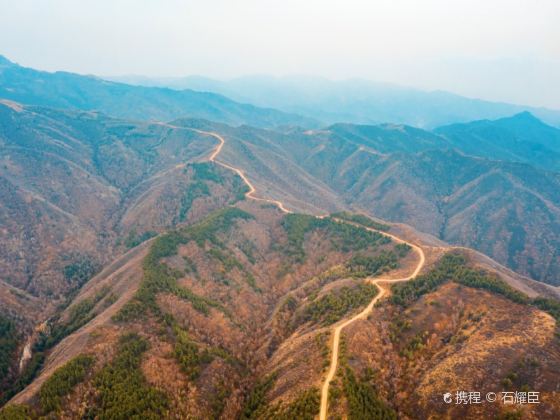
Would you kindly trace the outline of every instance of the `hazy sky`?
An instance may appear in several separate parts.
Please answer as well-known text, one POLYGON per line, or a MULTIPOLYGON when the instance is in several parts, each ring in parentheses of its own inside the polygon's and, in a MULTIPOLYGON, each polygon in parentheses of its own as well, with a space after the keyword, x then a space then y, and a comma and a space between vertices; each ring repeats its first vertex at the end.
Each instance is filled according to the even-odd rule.
POLYGON ((228 78, 251 74, 308 74, 340 79, 356 77, 430 89, 443 89, 474 97, 560 108, 560 0, 199 0, 0 0, 0 53, 23 65, 48 70, 62 70, 105 75, 141 74, 152 76, 181 76, 195 74, 218 78, 228 78))

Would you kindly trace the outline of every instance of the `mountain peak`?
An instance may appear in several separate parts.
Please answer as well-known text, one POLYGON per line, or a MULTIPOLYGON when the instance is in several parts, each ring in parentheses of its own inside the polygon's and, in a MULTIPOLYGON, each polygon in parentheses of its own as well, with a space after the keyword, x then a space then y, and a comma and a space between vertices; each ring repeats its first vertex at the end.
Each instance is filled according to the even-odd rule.
POLYGON ((545 125, 543 122, 532 113, 528 111, 524 111, 507 118, 503 118, 503 120, 508 121, 529 124, 534 124, 545 125))
POLYGON ((513 115, 509 117, 501 118, 492 122, 499 126, 510 128, 516 127, 520 128, 523 127, 527 128, 528 127, 538 128, 547 127, 547 125, 532 113, 528 111, 524 111, 513 115))
POLYGON ((509 117, 512 119, 525 121, 529 122, 541 122, 541 120, 534 116, 535 115, 528 111, 524 111, 509 117))

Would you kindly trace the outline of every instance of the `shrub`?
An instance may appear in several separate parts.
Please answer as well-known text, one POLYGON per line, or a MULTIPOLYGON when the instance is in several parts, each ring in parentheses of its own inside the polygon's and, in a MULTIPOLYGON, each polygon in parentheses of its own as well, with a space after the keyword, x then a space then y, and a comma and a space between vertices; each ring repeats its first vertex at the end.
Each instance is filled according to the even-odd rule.
POLYGON ((560 302, 557 300, 542 297, 538 297, 533 300, 532 304, 538 308, 548 313, 554 317, 558 321, 560 321, 560 302))
POLYGON ((29 407, 24 405, 14 404, 10 404, 0 409, 0 420, 28 420, 32 419, 31 414, 29 407))
POLYGON ((298 323, 309 321, 319 322, 323 325, 329 325, 336 322, 345 316, 348 312, 366 305, 379 293, 379 289, 375 285, 369 284, 360 284, 354 287, 343 287, 335 291, 325 295, 306 306, 302 313, 298 318, 298 323))
POLYGON ((347 212, 339 212, 331 214, 332 218, 344 220, 354 223, 359 224, 366 227, 382 231, 388 231, 390 228, 390 226, 385 224, 379 223, 368 217, 364 215, 360 214, 354 214, 347 212))

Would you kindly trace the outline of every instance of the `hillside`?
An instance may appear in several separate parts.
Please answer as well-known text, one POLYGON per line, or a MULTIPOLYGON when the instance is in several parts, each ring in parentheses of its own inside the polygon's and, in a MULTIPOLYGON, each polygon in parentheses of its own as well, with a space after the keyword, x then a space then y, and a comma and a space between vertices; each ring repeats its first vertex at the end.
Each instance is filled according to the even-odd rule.
POLYGON ((560 130, 545 124, 529 113, 523 113, 514 116, 493 121, 486 120, 440 127, 434 131, 445 137, 453 147, 460 149, 466 154, 484 157, 496 160, 514 161, 528 163, 547 170, 560 171, 560 130))
POLYGON ((0 420, 560 420, 560 24, 560 1, 428 1, 136 1, 0 0, 0 420))
MULTIPOLYGON (((38 216, 63 213, 68 218, 48 220, 52 230, 69 227, 59 243, 33 233, 46 223, 37 218, 37 225, 22 220, 51 259, 41 262, 57 273, 25 283, 0 284, 0 295, 7 310, 0 319, 1 345, 8 357, 0 360, 9 380, 0 383, 3 401, 11 400, 0 412, 0 419, 52 416, 64 418, 314 418, 319 412, 322 388, 336 348, 338 365, 326 394, 328 415, 359 418, 407 416, 420 412, 454 416, 456 409, 437 398, 452 387, 479 387, 483 390, 527 388, 540 390, 542 404, 522 408, 526 418, 556 418, 560 411, 554 396, 554 373, 560 369, 560 353, 555 321, 560 315, 557 290, 512 273, 484 256, 467 250, 457 252, 438 240, 399 225, 394 226, 343 211, 327 217, 324 213, 362 204, 372 169, 391 168, 423 195, 429 181, 439 186, 447 173, 446 193, 496 163, 444 150, 429 150, 444 139, 419 130, 391 125, 375 128, 342 126, 314 132, 291 129, 272 131, 186 119, 169 123, 135 123, 89 112, 59 111, 2 102, 2 175, 16 197, 22 194, 20 209, 6 205, 4 224, 39 202, 38 216), (75 251, 89 231, 88 259, 78 258, 67 266, 66 243, 75 251), (473 363, 442 376, 441 370, 467 357, 473 363), (32 318, 18 319, 14 314, 31 314, 38 302, 52 305, 32 318), (333 331, 341 324, 340 341, 333 341, 333 331), (499 355, 497 360, 479 356, 488 352, 499 355), (16 333, 16 325, 22 325, 26 335, 16 333), (18 355, 22 355, 22 371, 17 370, 18 355), (390 288, 390 279, 404 282, 390 288), (353 170, 366 170, 356 179, 353 170), (33 329, 33 320, 46 320, 33 329)), ((509 408, 489 405, 473 409, 473 416, 507 415, 509 408)), ((503 164, 510 176, 529 173, 523 164, 503 164)), ((551 176, 546 197, 553 201, 556 178, 551 176)), ((12 254, 6 251, 3 271, 12 267, 12 254)), ((391 217, 402 217, 398 206, 391 217)))
POLYGON ((345 167, 364 168, 363 172, 338 172, 332 183, 349 202, 381 218, 412 225, 421 231, 433 234, 447 242, 477 249, 517 271, 530 277, 558 285, 558 275, 560 268, 560 257, 557 252, 560 238, 559 197, 560 178, 558 174, 539 171, 529 166, 469 158, 452 151, 432 151, 411 155, 397 155, 385 158, 374 159, 368 156, 362 160, 356 157, 344 162, 345 167))
MULTIPOLYGON (((93 279, 57 323, 49 324, 51 338, 60 328, 76 322, 76 308, 89 299, 101 303, 90 308, 97 316, 76 333, 62 340, 51 352, 41 376, 16 401, 23 401, 34 393, 53 369, 88 348, 93 349, 100 363, 111 361, 112 349, 121 333, 136 331, 151 343, 143 365, 151 385, 167 390, 169 407, 184 415, 210 416, 218 409, 231 413, 238 411, 243 404, 247 389, 268 359, 274 356, 287 337, 305 336, 317 326, 330 325, 367 301, 368 294, 364 295, 358 279, 367 275, 392 269, 407 261, 406 252, 378 233, 371 233, 348 224, 300 215, 284 215, 269 205, 246 202, 237 208, 227 207, 199 223, 169 232, 157 238, 150 246, 126 262, 118 272, 111 269, 93 279), (215 408, 210 395, 228 390, 224 402, 215 408), (97 297, 103 289, 110 289, 104 294, 116 296, 110 301, 97 297), (299 308, 293 315, 282 306, 286 302, 299 308), (178 388, 190 390, 185 401, 177 392, 178 388), (272 316, 276 313, 287 321, 276 324, 272 316), (174 350, 175 358, 169 358, 169 352, 174 350), (161 327, 168 331, 161 336, 161 327), (313 293, 317 296, 312 299, 307 296, 313 293)), ((88 399, 87 394, 76 395, 75 404, 67 406, 68 414, 82 406, 81 398, 88 399)), ((303 376, 296 381, 309 381, 303 376)))
MULTIPOLYGON (((557 285, 560 271, 560 256, 557 252, 560 240, 560 175, 525 164, 486 159, 478 156, 468 156, 452 147, 447 139, 415 128, 391 125, 375 126, 336 125, 324 130, 303 131, 299 130, 271 131, 247 127, 233 128, 206 123, 205 129, 221 132, 228 140, 221 156, 225 162, 242 166, 251 180, 264 194, 285 201, 289 208, 321 214, 321 208, 331 212, 352 207, 389 221, 405 223, 450 243, 475 248, 524 275, 557 285)), ((189 121, 176 121, 180 125, 189 125, 189 121)))
POLYGON ((213 137, 193 131, 161 124, 139 123, 114 119, 92 112, 56 111, 46 108, 22 106, 12 102, 2 101, 0 107, 0 314, 18 321, 18 349, 23 346, 23 340, 31 335, 36 326, 56 312, 57 305, 66 305, 83 284, 114 258, 169 227, 198 220, 209 212, 240 199, 246 188, 239 177, 224 169, 201 163, 217 144, 213 137))
MULTIPOLYGON (((535 389, 541 392, 541 404, 516 409, 488 404, 467 409, 466 418, 517 416, 530 419, 558 418, 560 407, 555 398, 555 379, 560 370, 560 346, 557 332, 560 261, 560 176, 554 165, 559 131, 529 115, 443 127, 433 132, 399 124, 361 125, 338 123, 324 129, 236 127, 225 123, 185 117, 168 123, 117 118, 96 111, 64 110, 0 99, 0 405, 0 420, 19 418, 219 418, 223 419, 404 418, 434 415, 450 418, 466 414, 440 400, 444 392, 479 388, 482 392, 535 389), (551 159, 541 160, 535 150, 543 151, 551 159), (473 247, 482 253, 448 244, 473 247)), ((43 97, 60 101, 51 89, 43 97)))
MULTIPOLYGON (((109 416, 236 418, 314 418, 319 409, 319 390, 329 364, 331 327, 364 307, 379 291, 362 280, 368 276, 400 278, 417 266, 417 254, 381 235, 344 220, 283 213, 271 205, 249 200, 213 213, 199 223, 169 231, 108 268, 91 280, 60 318, 50 323, 41 343, 47 361, 36 380, 14 399, 8 409, 44 414, 55 413, 60 417, 109 416), (79 328, 69 335, 58 335, 76 322, 79 328)), ((455 408, 432 399, 463 380, 462 371, 450 371, 444 387, 430 380, 445 364, 486 351, 508 351, 503 342, 517 342, 514 350, 527 356, 527 372, 513 381, 541 390, 542 405, 524 408, 528 418, 553 418, 560 411, 552 392, 554 372, 560 368, 559 346, 552 317, 537 308, 548 307, 517 292, 493 274, 465 268, 476 262, 457 256, 442 257, 448 250, 420 244, 428 259, 424 275, 407 286, 393 286, 393 296, 374 309, 372 315, 347 327, 342 336, 340 363, 331 393, 330 412, 356 418, 358 410, 384 410, 390 415, 418 410, 452 414, 455 408), (416 380, 432 385, 434 392, 415 394, 414 402, 401 403, 414 388, 409 375, 417 375, 420 360, 433 360, 416 380), (355 394, 364 393, 372 402, 364 407, 355 394), (524 324, 523 340, 517 327, 529 314, 532 322, 524 324), (494 331, 495 322, 508 322, 494 331)), ((508 378, 516 363, 526 362, 505 357, 494 359, 478 358, 469 367, 486 374, 489 389, 508 378)), ((503 409, 489 405, 479 408, 478 415, 494 415, 503 409)))
POLYGON ((557 417, 560 408, 555 397, 555 380, 559 363, 558 340, 554 337, 557 326, 554 318, 526 304, 526 299, 502 286, 493 276, 464 268, 464 256, 449 254, 440 260, 433 269, 413 282, 393 287, 393 294, 383 305, 376 307, 369 318, 349 327, 344 337, 345 354, 343 360, 346 368, 339 371, 334 414, 350 413, 350 418, 358 418, 360 412, 394 412, 397 418, 424 418, 432 416, 447 418, 514 418, 533 419, 557 417), (456 390, 476 389, 484 400, 488 392, 498 392, 499 398, 509 392, 520 389, 537 389, 541 390, 539 407, 520 405, 484 402, 480 404, 456 405, 456 390), (444 392, 452 392, 452 404, 444 404, 443 397, 444 392))
POLYGON ((198 92, 187 90, 178 91, 164 88, 147 88, 106 81, 93 76, 86 76, 65 72, 50 73, 20 66, 0 56, 0 97, 25 104, 88 111, 99 111, 112 116, 126 119, 166 121, 180 117, 201 118, 235 125, 248 124, 259 127, 271 127, 284 125, 317 126, 313 119, 278 111, 273 109, 238 103, 218 94, 198 92))

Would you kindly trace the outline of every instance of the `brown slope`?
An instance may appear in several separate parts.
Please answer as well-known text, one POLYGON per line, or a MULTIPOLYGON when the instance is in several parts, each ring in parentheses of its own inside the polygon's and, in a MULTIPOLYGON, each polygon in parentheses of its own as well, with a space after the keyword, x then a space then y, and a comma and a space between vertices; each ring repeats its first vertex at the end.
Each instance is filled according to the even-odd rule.
MULTIPOLYGON (((181 310, 180 302, 176 302, 171 306, 167 306, 164 300, 160 302, 166 310, 171 310, 176 317, 181 315, 181 311, 186 311, 188 317, 182 322, 187 322, 187 318, 188 319, 189 328, 197 338, 197 339, 201 341, 215 340, 217 338, 214 334, 218 333, 218 337, 221 337, 220 341, 222 345, 228 346, 230 351, 235 352, 232 354, 241 356, 243 354, 247 352, 245 351, 239 352, 239 349, 236 352, 234 342, 229 342, 229 344, 223 341, 223 338, 231 337, 233 332, 227 329, 223 331, 223 324, 225 321, 227 325, 228 324, 227 320, 219 316, 217 320, 218 324, 214 324, 214 321, 210 322, 210 323, 202 318, 198 321, 196 321, 197 316, 194 312, 188 310, 188 306, 181 310), (226 330, 229 334, 223 334, 226 330), (200 325, 197 325, 197 322, 200 322, 200 325), (175 312, 179 309, 179 313, 175 312), (218 331, 222 331, 219 334, 218 331)), ((200 280, 197 275, 197 281, 193 281, 193 279, 188 280, 185 284, 187 284, 199 293, 207 294, 208 293, 213 297, 220 296, 221 293, 220 290, 223 286, 214 286, 210 287, 206 286, 202 288, 197 288, 197 284, 200 280)), ((188 255, 190 259, 194 259, 200 268, 198 259, 205 258, 205 254, 199 254, 198 257, 196 256, 197 250, 196 248, 192 249, 185 246, 184 251, 178 251, 182 255, 188 255), (182 253, 185 252, 186 254, 182 253)), ((236 235, 229 236, 229 240, 235 239, 236 243, 239 239, 241 237, 248 232, 258 233, 258 228, 256 232, 255 230, 256 226, 252 228, 248 225, 242 228, 236 235)), ((251 209, 250 211, 256 216, 259 223, 269 224, 269 222, 266 222, 266 218, 262 213, 265 208, 258 209, 253 207, 247 207, 244 206, 247 210, 251 209)), ((244 295, 243 300, 242 306, 234 306, 227 309, 233 309, 233 313, 238 313, 243 314, 243 308, 245 308, 247 304, 247 295, 244 295)), ((434 257, 437 258, 437 255, 441 255, 441 248, 427 248, 431 250, 430 252, 435 253, 429 257, 429 260, 433 261, 434 257)), ((320 251, 318 255, 321 256, 321 260, 324 261, 325 259, 324 257, 326 249, 323 247, 319 247, 318 250, 320 251)), ((252 327, 254 328, 255 321, 252 317, 254 314, 250 317, 244 319, 240 322, 251 322, 252 327)), ((321 267, 312 263, 310 267, 304 270, 304 272, 313 267, 314 272, 321 267)), ((245 337, 245 340, 235 340, 235 343, 244 342, 253 342, 249 337, 245 337)), ((296 337, 290 336, 288 343, 298 343, 296 337)), ((161 363, 155 360, 162 360, 161 356, 154 355, 155 359, 149 363, 161 363)), ((202 265, 203 270, 199 271, 199 275, 206 276, 209 275, 203 272, 209 268, 204 268, 204 265, 202 265)), ((276 285, 272 291, 278 296, 282 296, 277 294, 277 293, 283 289, 278 290, 276 285)), ((307 245, 306 248, 308 250, 312 250, 316 247, 314 246, 307 245)), ((266 270, 262 271, 259 270, 261 275, 264 275, 265 272, 270 273, 270 270, 266 270)), ((295 279, 294 277, 290 276, 283 281, 293 281, 291 279, 295 279)), ((282 345, 278 351, 286 351, 286 347, 282 345)), ((171 259, 168 263, 174 265, 176 264, 175 260, 171 259)), ((263 255, 271 256, 269 255, 274 251, 270 250, 263 255)), ((316 244, 324 243, 324 240, 320 240, 322 238, 316 238, 320 241, 316 244)), ((332 256, 326 259, 332 264, 332 256)), ((290 364, 286 368, 288 372, 291 370, 290 364)), ((236 303, 228 301, 228 306, 236 303)), ((318 333, 315 333, 310 336, 312 337, 316 337, 318 333)), ((290 394, 293 394, 294 388, 290 389, 290 394)), ((264 242, 269 244, 270 247, 271 240, 266 241, 264 242)), ((271 232, 269 228, 267 228, 268 234, 269 236, 271 232)), ((275 311, 272 313, 276 316, 279 312, 275 311)), ((212 313, 212 319, 216 315, 220 315, 218 314, 212 313)), ((160 386, 166 388, 164 384, 160 382, 160 386)), ((318 371, 314 370, 313 376, 315 376, 318 371)), ((263 279, 264 281, 265 276, 261 278, 259 275, 259 280, 263 279)), ((293 346, 288 346, 288 349, 292 348, 293 351, 293 346)), ((156 382, 162 379, 154 379, 156 382)), ((297 275, 296 278, 301 277, 301 275, 297 275)), ((307 274, 302 277, 306 277, 310 274, 307 274)), ((255 239, 263 234, 257 236, 253 239, 255 239)), ((261 286, 261 282, 259 281, 259 286, 261 286)), ((206 398, 208 397, 200 396, 202 398, 206 398)), ((254 191, 254 190, 250 192, 251 195, 254 191)), ((302 329, 302 333, 306 332, 302 329)), ((303 339, 303 343, 307 340, 303 339)), ((148 369, 148 373, 152 371, 148 369)), ((211 380, 211 378, 207 378, 205 379, 211 380)), ((202 403, 202 407, 206 404, 202 403)), ((264 244, 260 243, 261 247, 264 244)), ((298 271, 302 270, 298 268, 297 271, 298 271)), ((303 334, 302 338, 306 336, 303 334)), ((273 355, 272 360, 275 359, 273 355)), ((270 211, 269 209, 265 213, 270 211)), ((269 286, 264 289, 268 289, 269 286)), ((305 377, 301 378, 305 380, 305 377)), ((237 404, 236 402, 231 404, 237 404)), ((408 233, 410 236, 410 231, 408 233)), ((299 281, 301 282, 301 278, 299 281)), ((215 341, 212 342, 216 343, 215 341)), ((296 348, 297 351, 297 345, 296 348)))
MULTIPOLYGON (((0 107, 0 266, 0 313, 18 324, 18 354, 13 357, 13 370, 18 371, 17 360, 29 361, 29 348, 38 336, 37 328, 42 327, 44 321, 56 315, 59 305, 65 306, 75 293, 96 271, 148 237, 175 225, 199 220, 213 210, 236 201, 245 188, 242 181, 228 170, 195 165, 216 146, 216 140, 191 130, 159 124, 117 120, 95 113, 79 113, 2 103, 0 107)), ((0 399, 5 390, 0 388, 0 399)))
MULTIPOLYGON (((292 204, 293 209, 308 209, 316 213, 320 209, 355 208, 387 220, 406 223, 451 243, 476 248, 523 275, 556 285, 560 266, 559 244, 560 232, 560 219, 558 211, 560 203, 560 179, 558 174, 537 169, 525 164, 501 162, 466 156, 447 150, 429 150, 438 144, 421 145, 428 150, 418 153, 381 153, 374 149, 381 142, 389 142, 395 131, 385 134, 383 130, 375 131, 377 137, 368 142, 360 136, 342 131, 284 131, 257 130, 245 127, 235 129, 219 126, 214 128, 230 140, 231 147, 225 146, 223 159, 231 164, 237 163, 246 169, 248 178, 271 196, 292 204), (313 209, 300 204, 305 201, 312 203, 313 209)), ((418 140, 413 136, 406 135, 406 141, 413 143, 418 140)), ((396 149, 402 150, 403 138, 396 149)))
POLYGON ((108 263, 107 256, 124 250, 115 246, 118 237, 126 237, 132 230, 140 234, 149 230, 161 230, 197 214, 201 217, 206 207, 221 206, 233 197, 227 196, 234 178, 222 180, 226 184, 211 183, 209 193, 200 193, 194 200, 207 197, 206 204, 198 204, 192 209, 181 209, 183 198, 196 181, 193 171, 184 165, 200 160, 215 146, 215 140, 194 131, 154 124, 115 120, 98 114, 66 112, 47 109, 0 104, 0 226, 0 273, 6 281, 39 297, 57 300, 77 285, 63 275, 64 267, 88 259, 93 267, 108 263))
MULTIPOLYGON (((375 386, 382 398, 398 411, 399 418, 495 418, 508 412, 519 411, 522 419, 554 419, 560 411, 555 394, 555 377, 560 366, 560 349, 555 335, 556 323, 548 314, 512 302, 489 292, 461 287, 455 284, 447 284, 425 296, 403 311, 389 304, 375 308, 370 318, 355 324, 346 331, 345 339, 348 363, 358 377, 375 386), (499 392, 507 390, 518 391, 524 389, 540 392, 540 405, 502 405, 499 392), (443 403, 443 393, 450 392, 455 399, 456 390, 480 391, 483 399, 482 404, 460 405, 443 403), (497 392, 497 403, 487 403, 485 399, 486 392, 497 392), (398 329, 396 319, 407 320, 406 329, 398 329), (410 343, 418 336, 422 337, 420 347, 411 347, 410 343), (508 377, 515 377, 513 384, 505 383, 508 377), (373 376, 368 376, 367 371, 374 371, 373 376)), ((346 403, 340 398, 338 413, 345 411, 346 403)))

